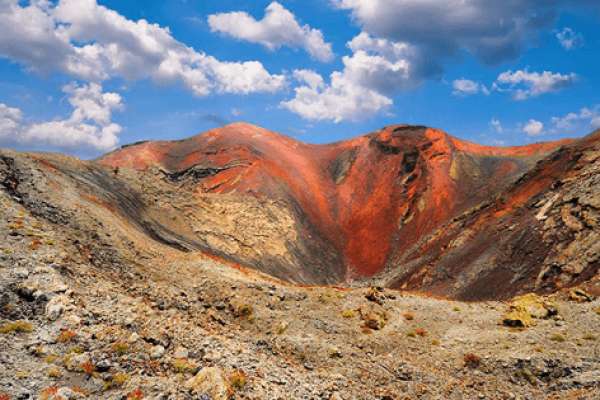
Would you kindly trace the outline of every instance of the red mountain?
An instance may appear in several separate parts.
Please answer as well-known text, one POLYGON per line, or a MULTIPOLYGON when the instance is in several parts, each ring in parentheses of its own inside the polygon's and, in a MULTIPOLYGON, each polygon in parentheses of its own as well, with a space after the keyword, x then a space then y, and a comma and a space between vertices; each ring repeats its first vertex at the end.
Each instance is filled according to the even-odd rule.
MULTIPOLYGON (((439 130, 424 127, 398 125, 346 141, 323 145, 307 144, 249 124, 236 123, 181 141, 147 142, 128 146, 101 158, 98 163, 108 166, 145 171, 158 167, 171 182, 181 182, 197 197, 220 195, 234 196, 241 201, 246 197, 274 200, 294 214, 297 241, 308 243, 318 241, 319 251, 303 255, 284 268, 265 270, 277 276, 308 283, 370 277, 395 264, 395 260, 430 234, 462 213, 504 192, 520 176, 532 168, 536 162, 569 141, 543 143, 518 147, 490 147, 459 140, 439 130), (321 264, 324 254, 329 263, 318 269, 328 277, 303 276, 292 271, 305 269, 305 265, 321 264)), ((216 246, 213 250, 222 255, 232 256, 236 261, 252 265, 253 261, 231 254, 216 246)), ((264 263, 287 264, 267 251, 263 253, 264 263)), ((298 244, 288 243, 293 249, 298 244)))

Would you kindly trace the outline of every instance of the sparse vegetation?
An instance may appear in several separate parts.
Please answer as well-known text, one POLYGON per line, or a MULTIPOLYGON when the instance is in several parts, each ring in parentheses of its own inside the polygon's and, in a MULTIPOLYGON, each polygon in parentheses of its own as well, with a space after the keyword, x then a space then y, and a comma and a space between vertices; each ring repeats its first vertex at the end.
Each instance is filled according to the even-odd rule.
POLYGON ((409 331, 405 334, 409 337, 414 338, 418 336, 420 337, 424 337, 428 334, 426 330, 422 328, 416 328, 414 329, 409 331))
POLYGON ((516 375, 521 377, 528 381, 531 385, 537 385, 537 379, 533 373, 527 368, 522 368, 522 369, 518 371, 516 375))
POLYGON ((591 333, 586 333, 583 337, 584 340, 592 341, 596 341, 597 339, 596 335, 595 335, 591 333))
POLYGON ((55 386, 51 386, 42 390, 39 394, 39 400, 49 400, 53 398, 57 393, 59 388, 55 386))
POLYGON ((86 375, 91 376, 93 375, 96 369, 94 364, 90 361, 88 360, 81 365, 81 368, 86 375))
POLYGON ((30 250, 34 250, 32 251, 38 250, 42 243, 39 239, 35 239, 33 240, 32 240, 29 246, 30 250))
POLYGON ((233 389, 237 391, 241 390, 246 386, 247 382, 247 376, 244 372, 240 370, 237 370, 232 372, 229 376, 228 380, 229 384, 233 389))
POLYGON ((279 323, 276 329, 276 333, 279 335, 283 334, 287 329, 289 325, 289 323, 283 321, 279 323))
POLYGON ((19 321, 10 322, 0 326, 0 334, 17 333, 29 333, 33 331, 33 325, 26 321, 19 320, 19 321))
POLYGON ((328 352, 330 358, 342 358, 343 356, 340 350, 336 347, 333 347, 329 349, 328 352))
POLYGON ((464 355, 463 359, 465 367, 472 368, 476 368, 480 366, 481 362, 481 357, 473 353, 468 353, 464 355))
POLYGON ((419 336, 424 337, 428 334, 426 330, 422 328, 416 328, 415 330, 415 334, 419 336))
POLYGON ((350 309, 346 309, 341 312, 342 317, 348 319, 353 318, 356 314, 354 310, 350 309))
POLYGON ((60 369, 57 367, 53 367, 49 369, 47 373, 48 377, 56 379, 62 377, 62 373, 60 369))
POLYGON ((248 304, 240 304, 236 309, 236 315, 243 318, 243 317, 247 318, 251 316, 253 313, 253 309, 252 305, 248 304))
POLYGON ((104 391, 109 390, 113 388, 120 387, 124 386, 130 379, 129 375, 125 373, 117 373, 113 375, 104 383, 104 391))
POLYGON ((550 336, 550 340, 557 342, 565 342, 566 340, 565 336, 559 333, 556 333, 550 336))
POLYGON ((69 353, 74 354, 81 354, 85 351, 84 350, 81 346, 74 346, 69 349, 69 353))
POLYGON ((192 373, 197 369, 197 365, 192 361, 189 360, 185 358, 175 358, 171 363, 172 368, 175 372, 184 374, 188 373, 192 373))
POLYGON ((364 326, 369 329, 374 330, 380 330, 384 328, 387 322, 387 314, 384 312, 369 312, 361 315, 362 319, 364 322, 364 326))
POLYGON ((19 379, 24 379, 29 377, 31 372, 22 370, 16 372, 15 377, 19 379))
POLYGON ((116 342, 111 346, 112 352, 119 356, 123 356, 129 352, 129 344, 125 342, 116 342))
POLYGON ((85 397, 89 396, 89 392, 85 389, 79 386, 74 386, 70 388, 72 391, 79 394, 84 397, 85 397))
POLYGON ((58 336, 56 340, 60 343, 69 343, 74 341, 77 336, 77 334, 71 330, 63 329, 58 336))
POLYGON ((144 397, 144 395, 140 388, 138 388, 132 391, 133 392, 128 393, 126 399, 129 400, 142 400, 144 397))
POLYGON ((59 358, 57 355, 53 354, 48 354, 48 355, 44 357, 44 362, 51 364, 57 361, 59 358))

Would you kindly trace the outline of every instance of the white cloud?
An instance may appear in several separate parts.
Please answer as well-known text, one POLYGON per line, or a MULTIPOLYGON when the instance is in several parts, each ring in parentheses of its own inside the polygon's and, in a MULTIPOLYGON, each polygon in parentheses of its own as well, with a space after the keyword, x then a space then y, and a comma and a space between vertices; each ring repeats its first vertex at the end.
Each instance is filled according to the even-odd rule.
POLYGON ((489 96, 490 92, 489 89, 484 85, 474 81, 463 78, 460 79, 454 80, 452 84, 453 88, 453 94, 457 96, 467 96, 482 93, 489 96))
POLYGON ((441 2, 437 0, 331 0, 338 8, 351 10, 353 17, 365 31, 375 36, 397 41, 406 42, 426 48, 432 62, 439 62, 439 58, 458 54, 460 50, 467 50, 487 63, 495 63, 512 59, 519 55, 526 42, 541 29, 549 26, 556 20, 556 11, 565 6, 576 4, 593 6, 589 0, 563 0, 543 2, 532 0, 515 0, 498 2, 486 0, 450 0, 441 2))
POLYGON ((243 93, 277 91, 285 86, 285 76, 270 74, 258 61, 238 62, 224 62, 202 52, 197 51, 176 40, 168 29, 144 20, 132 21, 112 10, 97 4, 95 0, 60 0, 56 3, 39 0, 24 6, 17 0, 1 0, 0 23, 4 30, 0 38, 0 55, 23 64, 32 70, 43 72, 50 71, 60 71, 84 80, 100 81, 114 77, 120 77, 133 80, 149 78, 162 83, 180 82, 195 94, 201 96, 214 92, 243 93))
POLYGON ((523 100, 541 95, 547 93, 554 92, 566 87, 571 86, 577 80, 577 75, 573 73, 567 74, 556 73, 548 71, 539 72, 530 72, 526 70, 519 70, 515 71, 507 71, 500 74, 494 84, 495 89, 502 92, 506 91, 511 92, 515 100, 523 100))
POLYGON ((429 73, 423 70, 423 61, 420 51, 407 43, 395 42, 386 39, 374 38, 363 31, 348 43, 348 47, 352 50, 353 56, 343 58, 345 69, 344 74, 352 81, 369 88, 388 94, 403 90, 414 88, 420 84, 429 73))
MULTIPOLYGON (((376 113, 392 104, 392 100, 371 89, 358 85, 350 80, 342 73, 337 71, 332 73, 330 85, 316 84, 317 80, 310 80, 308 85, 295 88, 295 97, 291 100, 282 102, 281 106, 309 120, 332 120, 337 123, 346 120, 360 120, 376 113)), ((306 83, 306 74, 294 74, 306 83)))
POLYGON ((490 126, 493 128, 496 133, 503 133, 504 130, 500 120, 496 118, 493 118, 490 122, 490 126))
POLYGON ((560 31, 556 33, 556 37, 562 47, 567 50, 571 50, 581 46, 583 43, 583 37, 578 33, 576 33, 572 28, 566 27, 560 31))
POLYGON ((0 102, 0 140, 6 140, 14 136, 20 126, 22 119, 22 113, 19 109, 10 107, 0 102))
POLYGON ((529 136, 539 136, 543 134, 544 124, 541 122, 534 119, 530 119, 523 127, 522 130, 529 136))
POLYGON ((342 58, 344 68, 331 74, 329 84, 325 83, 321 76, 312 71, 298 70, 294 72, 294 77, 305 85, 295 89, 295 97, 291 100, 282 103, 283 107, 307 119, 340 121, 365 119, 391 106, 393 102, 390 96, 399 91, 413 88, 420 84, 427 74, 422 68, 421 54, 413 46, 374 37, 362 32, 346 44, 353 54, 342 58))
POLYGON ((318 89, 324 87, 324 81, 321 75, 312 70, 302 69, 300 70, 294 70, 293 73, 294 78, 298 81, 309 86, 310 88, 314 89, 318 89))
POLYGON ((63 149, 90 149, 96 151, 106 151, 115 148, 118 143, 118 136, 122 129, 120 125, 112 122, 112 112, 122 108, 122 100, 119 94, 113 93, 103 93, 101 85, 94 83, 80 86, 73 84, 65 86, 62 90, 69 96, 68 101, 73 106, 73 111, 69 118, 37 123, 27 123, 23 121, 22 114, 19 109, 9 107, 4 104, 0 103, 0 141, 38 147, 43 145, 63 149))
POLYGON ((212 31, 223 33, 235 38, 261 44, 271 50, 286 46, 305 49, 313 58, 325 62, 331 61, 334 57, 331 48, 331 44, 324 41, 322 32, 307 25, 301 26, 292 13, 277 2, 273 2, 266 7, 264 19, 258 21, 246 12, 234 12, 214 14, 208 17, 208 22, 212 31))
POLYGON ((572 112, 560 117, 553 117, 551 121, 553 125, 553 130, 557 133, 564 133, 577 131, 577 133, 586 133, 583 131, 590 129, 596 129, 600 128, 600 105, 597 105, 591 108, 585 107, 576 112, 572 112))
POLYGON ((598 9, 598 2, 594 0, 555 0, 551 1, 525 0, 494 1, 485 0, 330 0, 335 7, 350 11, 353 19, 363 31, 373 37, 380 38, 396 43, 403 43, 419 50, 421 62, 420 68, 427 79, 441 74, 444 66, 450 59, 460 57, 465 52, 469 52, 486 64, 496 64, 517 58, 530 43, 534 43, 539 32, 552 26, 563 9, 579 7, 598 9))

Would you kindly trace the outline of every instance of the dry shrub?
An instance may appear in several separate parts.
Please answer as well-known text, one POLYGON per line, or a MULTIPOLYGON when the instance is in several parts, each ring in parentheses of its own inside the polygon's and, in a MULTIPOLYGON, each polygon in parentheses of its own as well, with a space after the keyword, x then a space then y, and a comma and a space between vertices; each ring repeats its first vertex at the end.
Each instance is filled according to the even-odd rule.
POLYGON ((473 353, 468 353, 464 355, 464 364, 466 367, 473 368, 477 368, 481 363, 481 357, 473 353))

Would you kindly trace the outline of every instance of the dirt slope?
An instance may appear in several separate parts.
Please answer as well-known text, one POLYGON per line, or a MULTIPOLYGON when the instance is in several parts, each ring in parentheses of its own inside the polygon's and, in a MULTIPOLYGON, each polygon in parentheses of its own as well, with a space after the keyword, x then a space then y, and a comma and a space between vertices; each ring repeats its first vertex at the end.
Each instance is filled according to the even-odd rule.
POLYGON ((597 275, 600 264, 600 132, 595 133, 565 146, 543 160, 499 195, 454 219, 425 237, 414 247, 396 255, 382 281, 388 286, 422 290, 430 293, 464 299, 507 298, 519 292, 532 291, 551 292, 563 287, 588 281, 597 275))

